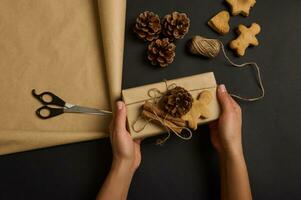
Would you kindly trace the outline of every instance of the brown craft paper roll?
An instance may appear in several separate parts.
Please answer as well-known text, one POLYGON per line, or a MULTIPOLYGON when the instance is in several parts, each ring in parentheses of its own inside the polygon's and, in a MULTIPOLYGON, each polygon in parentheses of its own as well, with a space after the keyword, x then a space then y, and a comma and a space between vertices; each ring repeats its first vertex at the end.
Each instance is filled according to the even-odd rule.
MULTIPOLYGON (((163 81, 158 83, 146 85, 134 88, 128 89, 122 91, 123 101, 124 99, 127 109, 127 113, 128 125, 130 132, 134 138, 141 138, 153 136, 160 134, 167 131, 163 127, 156 124, 151 123, 144 128, 142 132, 136 132, 133 129, 133 125, 136 120, 135 128, 143 127, 146 121, 141 120, 137 121, 138 117, 141 113, 141 108, 145 101, 151 99, 148 95, 148 90, 155 88, 159 89, 162 93, 166 91, 166 86, 163 81)), ((197 124, 203 124, 215 120, 219 117, 220 110, 218 102, 216 96, 216 90, 217 86, 215 78, 213 72, 201 74, 167 81, 167 85, 174 84, 183 87, 188 90, 193 90, 197 89, 197 91, 190 91, 193 97, 197 97, 202 90, 207 90, 211 92, 213 98, 208 107, 211 116, 207 119, 202 120, 200 119, 197 124)))
POLYGON ((106 137, 110 117, 101 117, 93 115, 73 114, 66 114, 47 120, 42 120, 36 117, 34 111, 42 105, 30 95, 33 88, 40 92, 48 90, 58 95, 68 102, 86 106, 110 110, 109 95, 112 102, 120 97, 121 89, 125 10, 125 0, 98 0, 99 8, 96 1, 88 0, 20 0, 16 1, 6 0, 0 0, 0 6, 0 84, 0 155, 70 143, 106 137), (101 24, 103 39, 101 37, 99 20, 101 24), (102 41, 105 53, 103 57, 102 41))
POLYGON ((105 64, 108 83, 110 97, 111 107, 114 108, 115 102, 116 100, 120 99, 121 95, 122 73, 123 60, 124 42, 125 22, 126 4, 126 0, 98 0, 101 29, 103 43, 105 64))

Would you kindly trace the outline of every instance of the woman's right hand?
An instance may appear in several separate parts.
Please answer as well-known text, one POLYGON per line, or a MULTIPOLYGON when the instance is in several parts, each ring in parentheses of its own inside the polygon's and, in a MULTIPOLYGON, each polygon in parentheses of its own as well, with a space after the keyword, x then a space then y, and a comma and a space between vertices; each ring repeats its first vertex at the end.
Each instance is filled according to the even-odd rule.
POLYGON ((218 120, 213 122, 209 124, 211 141, 214 147, 219 155, 227 155, 230 153, 242 153, 242 141, 241 137, 242 119, 241 109, 239 105, 235 101, 228 93, 224 85, 219 85, 217 92, 217 97, 219 101, 221 109, 221 114, 218 120))
POLYGON ((236 103, 228 93, 224 85, 220 85, 217 90, 217 97, 219 101, 221 109, 221 114, 218 120, 210 124, 210 133, 212 143, 214 147, 217 151, 219 156, 220 167, 221 185, 221 199, 234 200, 252 200, 252 195, 248 175, 248 173, 243 153, 242 144, 241 127, 242 129, 242 119, 240 106, 236 103))

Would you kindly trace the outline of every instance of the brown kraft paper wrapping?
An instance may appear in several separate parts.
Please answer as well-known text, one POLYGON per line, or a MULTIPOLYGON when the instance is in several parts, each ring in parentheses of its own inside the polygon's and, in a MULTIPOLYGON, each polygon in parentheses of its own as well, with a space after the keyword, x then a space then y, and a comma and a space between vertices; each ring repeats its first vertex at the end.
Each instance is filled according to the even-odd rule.
MULTIPOLYGON (((151 123, 146 126, 141 132, 135 132, 133 129, 133 125, 136 121, 138 122, 134 125, 137 127, 142 127, 146 121, 142 120, 137 121, 140 114, 142 106, 145 100, 149 100, 148 91, 153 88, 157 88, 162 92, 166 91, 166 86, 163 80, 162 82, 147 85, 128 89, 122 91, 122 96, 127 108, 127 112, 128 126, 130 132, 134 138, 141 138, 153 136, 166 132, 166 129, 156 124, 151 123)), ((201 89, 196 91, 189 91, 194 98, 198 96, 202 90, 207 90, 212 93, 213 99, 208 106, 211 115, 210 118, 206 119, 199 120, 198 124, 203 124, 218 119, 220 111, 219 104, 216 97, 216 90, 217 86, 215 78, 213 72, 207 72, 209 73, 200 74, 177 79, 167 81, 168 86, 169 85, 174 83, 178 86, 184 87, 185 89, 190 90, 201 89)))
POLYGON ((124 42, 125 22, 126 4, 126 0, 98 0, 100 17, 101 30, 103 42, 104 53, 104 57, 106 68, 106 72, 108 83, 111 106, 114 110, 115 101, 120 99, 121 95, 122 73, 123 60, 124 42))
POLYGON ((0 103, 0 155, 41 148, 70 143, 102 138, 107 136, 107 128, 110 118, 92 115, 72 114, 67 113, 51 119, 43 120, 36 117, 34 111, 42 105, 31 96, 31 90, 35 88, 38 93, 44 91, 51 91, 68 102, 80 105, 110 110, 109 93, 112 99, 116 99, 120 94, 121 82, 124 23, 125 3, 119 3, 115 1, 99 0, 99 9, 96 1, 78 0, 33 0, 29 1, 25 0, 12 1, 8 0, 0 0, 0 7, 0 83, 0 90, 1 94, 0 103), (116 56, 114 61, 106 58, 107 66, 111 68, 107 70, 109 83, 114 83, 108 86, 103 56, 102 41, 108 58, 116 56), (112 26, 101 26, 105 38, 101 38, 99 21, 103 23, 112 20, 119 23, 112 26), (107 47, 112 39, 107 33, 111 33, 116 36, 112 47, 107 47))

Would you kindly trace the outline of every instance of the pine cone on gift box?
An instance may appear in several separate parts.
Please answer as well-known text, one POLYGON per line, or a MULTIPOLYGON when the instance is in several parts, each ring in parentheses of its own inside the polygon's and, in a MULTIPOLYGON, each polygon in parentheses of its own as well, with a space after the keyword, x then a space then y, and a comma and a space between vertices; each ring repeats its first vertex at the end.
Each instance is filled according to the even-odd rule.
POLYGON ((173 117, 177 117, 178 118, 184 115, 190 110, 192 106, 193 98, 189 92, 185 89, 181 87, 178 86, 174 88, 167 91, 163 96, 160 101, 160 106, 163 111, 169 114, 173 117))
POLYGON ((159 16, 154 13, 149 11, 145 11, 145 12, 139 14, 139 15, 136 20, 136 23, 134 27, 134 31, 140 39, 142 39, 145 41, 151 41, 158 38, 161 31, 161 27, 160 20, 159 16))
POLYGON ((147 58, 151 61, 152 65, 160 65, 161 67, 165 67, 172 63, 174 59, 175 55, 175 49, 176 47, 174 43, 169 42, 169 39, 167 38, 163 38, 165 39, 157 39, 153 41, 148 45, 147 50, 147 58))
POLYGON ((188 32, 190 25, 190 20, 186 14, 184 13, 180 13, 175 11, 165 16, 162 22, 162 33, 172 41, 176 39, 182 39, 187 32, 188 32))

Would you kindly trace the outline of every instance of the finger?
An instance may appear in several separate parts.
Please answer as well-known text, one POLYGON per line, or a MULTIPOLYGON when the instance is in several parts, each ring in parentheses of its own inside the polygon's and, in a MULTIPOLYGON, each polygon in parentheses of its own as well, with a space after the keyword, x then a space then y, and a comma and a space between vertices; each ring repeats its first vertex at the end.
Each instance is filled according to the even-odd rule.
POLYGON ((233 106, 235 110, 240 110, 240 106, 232 97, 231 100, 233 106))
POLYGON ((240 105, 234 100, 235 99, 230 96, 230 99, 233 106, 236 111, 240 111, 241 110, 240 105))
POLYGON ((116 104, 116 109, 114 119, 114 128, 113 126, 114 131, 118 131, 116 132, 122 131, 126 131, 126 112, 125 105, 122 101, 118 101, 116 104))
POLYGON ((231 97, 229 97, 232 105, 235 106, 237 105, 237 103, 231 95, 228 95, 231 97))
POLYGON ((217 127, 218 121, 213 121, 208 124, 208 125, 210 129, 215 129, 217 127))
POLYGON ((210 133, 216 132, 218 128, 218 121, 214 121, 210 123, 209 122, 209 127, 210 133))
POLYGON ((136 147, 139 153, 141 148, 141 143, 142 139, 135 139, 133 140, 134 142, 135 149, 136 147))
POLYGON ((144 138, 140 138, 138 139, 134 139, 134 142, 139 145, 140 145, 143 139, 144 138))
POLYGON ((221 84, 223 85, 219 85, 217 91, 217 95, 219 102, 221 106, 222 111, 227 111, 231 110, 232 106, 232 103, 230 98, 231 98, 226 89, 225 85, 221 84))

